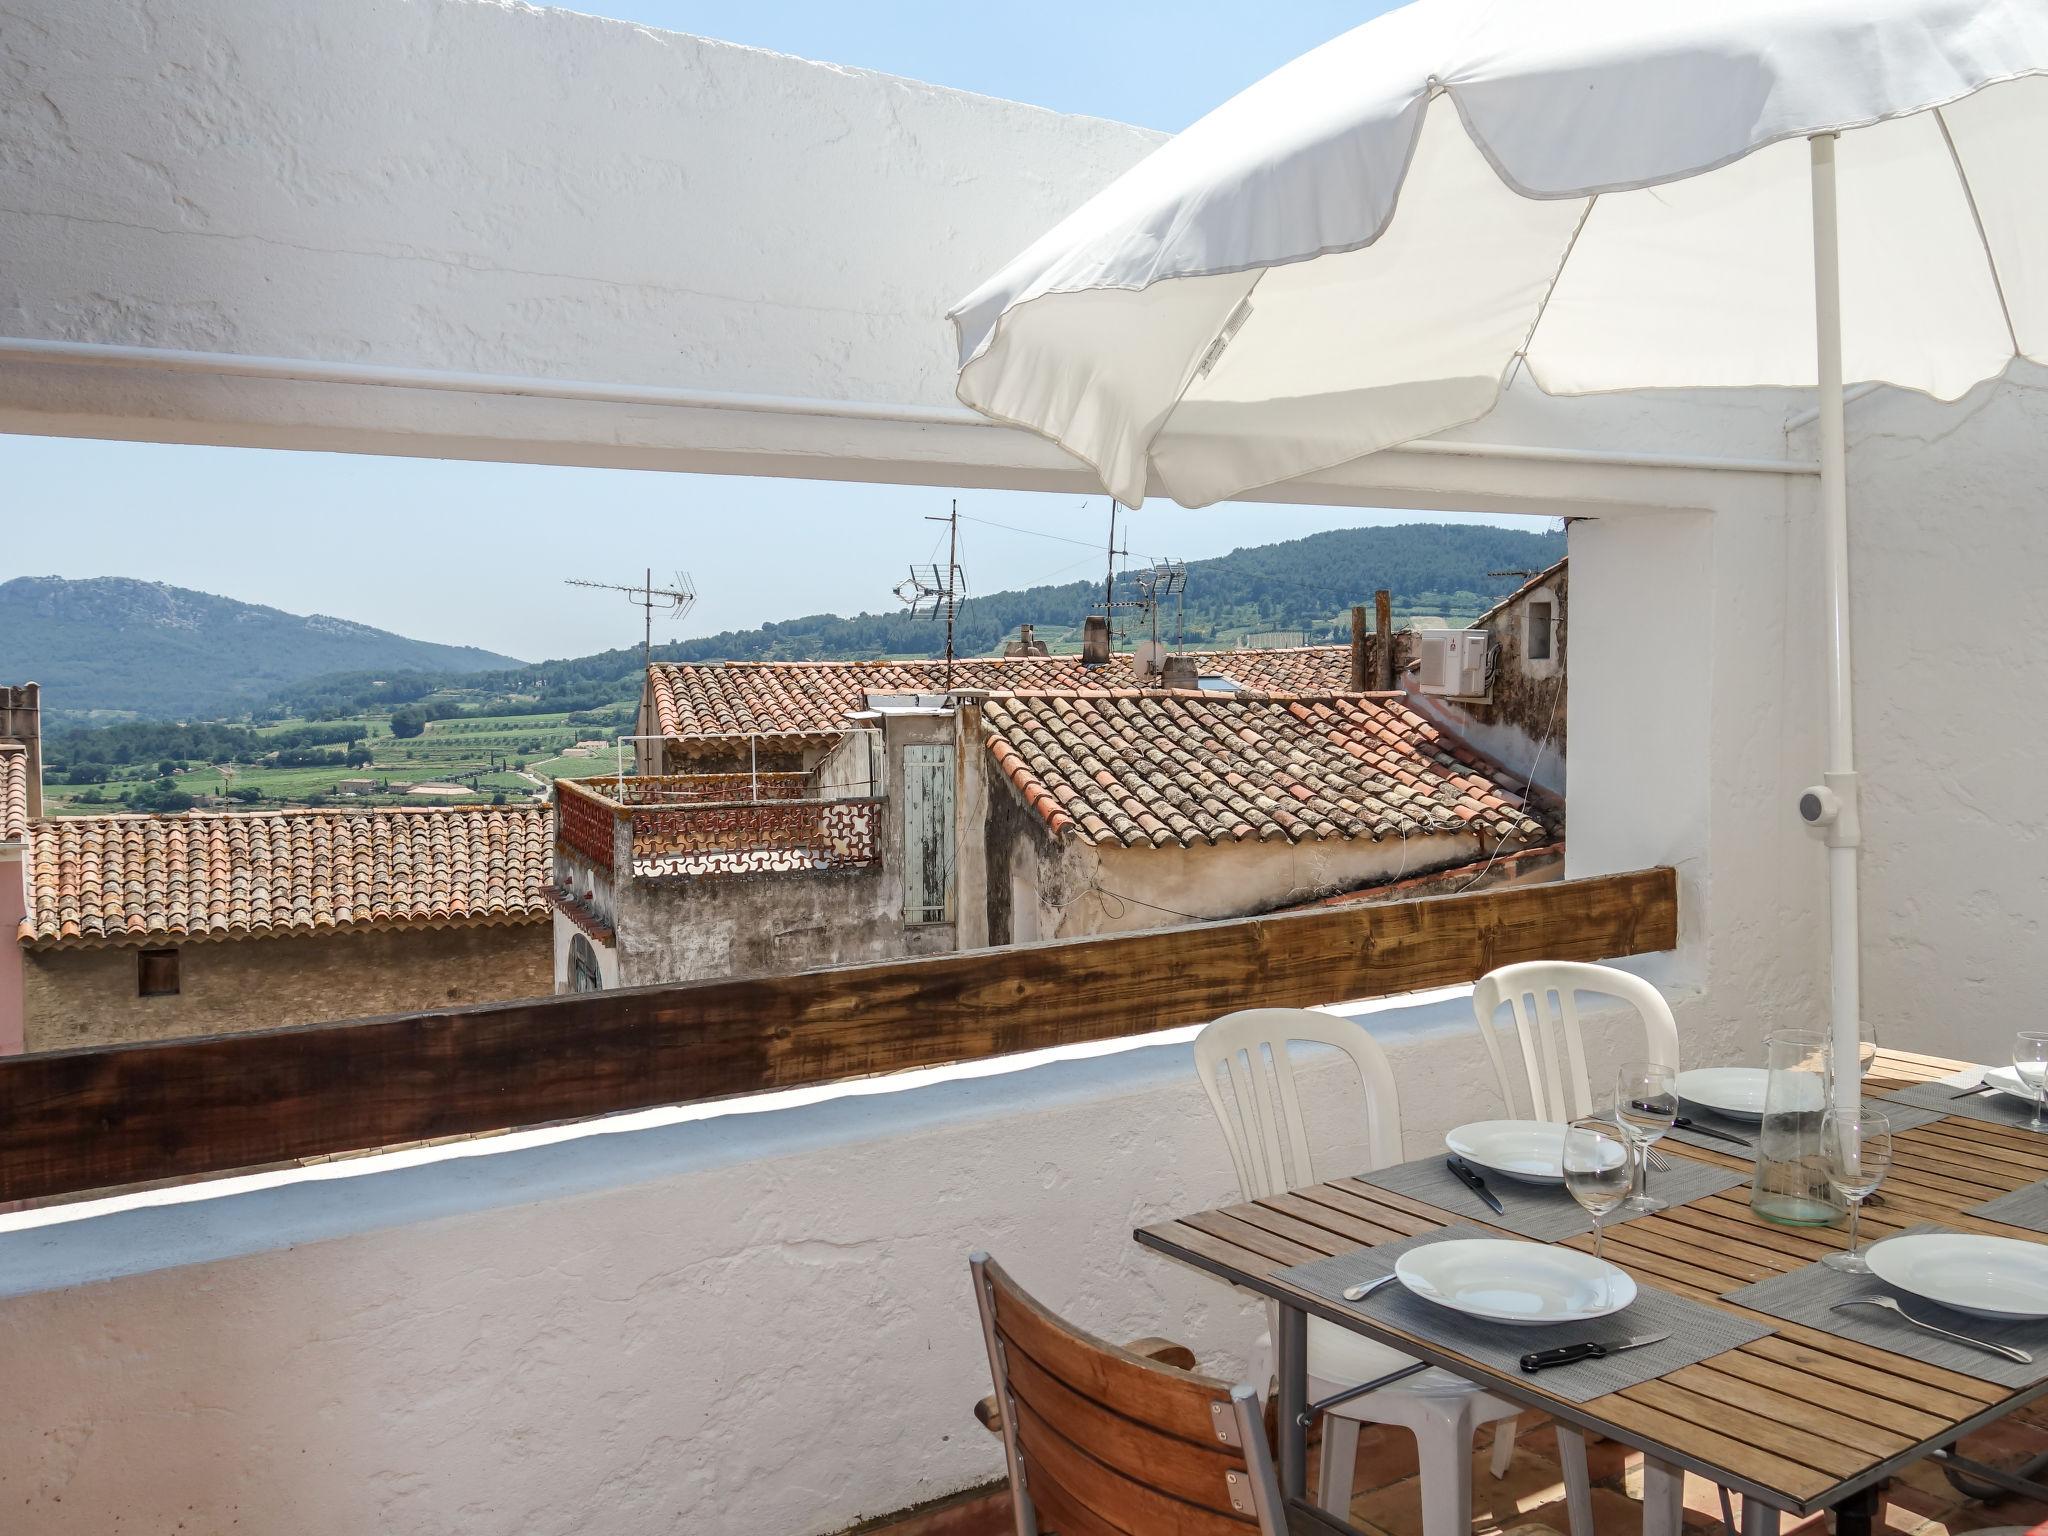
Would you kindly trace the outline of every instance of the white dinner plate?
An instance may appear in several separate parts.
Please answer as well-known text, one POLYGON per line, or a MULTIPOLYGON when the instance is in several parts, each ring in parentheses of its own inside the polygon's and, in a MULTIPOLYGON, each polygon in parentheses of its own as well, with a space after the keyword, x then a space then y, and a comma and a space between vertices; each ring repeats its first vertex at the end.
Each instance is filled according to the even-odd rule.
POLYGON ((1993 1087, 2001 1093, 2013 1096, 2032 1103, 2036 1096, 2034 1088, 2026 1083, 2014 1067, 2007 1065, 1985 1068, 1982 1074, 1982 1082, 1993 1087))
POLYGON ((1445 1143, 1449 1150, 1476 1168, 1532 1184, 1559 1185, 1563 1183, 1563 1143, 1567 1127, 1562 1123, 1518 1120, 1495 1120, 1458 1125, 1446 1134, 1445 1143))
POLYGON ((1866 1250, 1872 1271, 1888 1285, 1961 1312, 2002 1320, 2048 1318, 2048 1246, 2022 1240, 1971 1234, 1917 1234, 1884 1238, 1866 1250))
POLYGON ((1464 1239, 1432 1243, 1408 1251, 1397 1259, 1396 1273, 1402 1286, 1417 1296, 1464 1313, 1497 1322, 1535 1326, 1584 1321, 1606 1316, 1631 1305, 1638 1291, 1634 1281, 1621 1269, 1580 1251, 1552 1245, 1493 1239, 1464 1239))
MULTIPOLYGON (((1681 1071, 1676 1078, 1676 1092, 1682 1101, 1737 1121, 1762 1122, 1769 1074, 1764 1068, 1713 1067, 1681 1071)), ((1824 1090, 1818 1074, 1808 1074, 1811 1078, 1812 1108, 1819 1108, 1824 1090)))

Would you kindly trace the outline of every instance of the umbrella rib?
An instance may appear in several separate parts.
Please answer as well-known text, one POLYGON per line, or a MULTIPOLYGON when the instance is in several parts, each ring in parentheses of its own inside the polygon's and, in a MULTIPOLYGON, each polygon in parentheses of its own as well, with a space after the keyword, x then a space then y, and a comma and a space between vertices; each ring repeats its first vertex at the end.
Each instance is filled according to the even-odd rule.
POLYGON ((1547 286, 1520 348, 1512 355, 1501 386, 1503 390, 1511 386, 1516 372, 1526 361, 1527 355, 1559 281, 1596 204, 1602 194, 1594 193, 1587 198, 1586 204, 1547 286))
POLYGON ((1975 226, 2015 357, 2022 354, 1996 258, 1988 237, 1969 176, 1962 164, 1943 110, 1937 106, 1932 112, 1957 177, 1975 226))

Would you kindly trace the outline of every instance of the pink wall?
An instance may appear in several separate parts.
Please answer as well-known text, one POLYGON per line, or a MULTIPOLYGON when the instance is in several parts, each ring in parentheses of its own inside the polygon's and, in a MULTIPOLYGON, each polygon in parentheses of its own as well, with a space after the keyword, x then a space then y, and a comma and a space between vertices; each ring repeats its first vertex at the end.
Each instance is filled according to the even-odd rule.
POLYGON ((25 914, 25 889, 22 864, 18 857, 0 856, 0 1056, 21 1053, 24 1047, 24 1007, 23 956, 16 938, 20 921, 25 914))

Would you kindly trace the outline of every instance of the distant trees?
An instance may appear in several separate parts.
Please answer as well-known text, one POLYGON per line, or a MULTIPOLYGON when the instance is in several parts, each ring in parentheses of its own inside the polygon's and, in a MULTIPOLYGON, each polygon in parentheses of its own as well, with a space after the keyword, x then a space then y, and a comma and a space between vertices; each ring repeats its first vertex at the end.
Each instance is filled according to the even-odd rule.
POLYGON ((424 710, 410 706, 393 712, 388 721, 392 736, 402 739, 418 737, 423 734, 428 718, 424 710))

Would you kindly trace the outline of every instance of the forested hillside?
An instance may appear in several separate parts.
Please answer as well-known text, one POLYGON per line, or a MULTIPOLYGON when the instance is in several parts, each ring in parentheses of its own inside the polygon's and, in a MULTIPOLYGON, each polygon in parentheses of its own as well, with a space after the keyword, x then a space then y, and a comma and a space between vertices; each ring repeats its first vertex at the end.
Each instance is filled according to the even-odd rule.
POLYGON ((60 719, 103 710, 159 718, 232 716, 241 713, 276 689, 301 678, 348 669, 429 670, 446 677, 517 664, 513 658, 475 648, 429 643, 324 615, 303 616, 165 584, 118 578, 20 577, 0 584, 0 680, 36 680, 44 686, 45 707, 60 719))
MULTIPOLYGON (((1196 647, 1234 645, 1250 633, 1291 631, 1310 641, 1348 637, 1348 608, 1383 586, 1393 592, 1397 618, 1422 613, 1456 622, 1471 618, 1518 583, 1516 576, 1490 578, 1487 572, 1541 569, 1564 555, 1563 532, 1538 533, 1475 523, 1395 525, 1337 530, 1190 563, 1183 604, 1163 618, 1165 637, 1196 647)), ((423 674, 401 678, 361 675, 322 678, 281 691, 263 712, 269 718, 332 718, 393 707, 458 686, 483 712, 589 710, 638 698, 640 650, 628 648, 458 679, 423 674)), ((655 647, 658 660, 869 659, 942 654, 944 629, 929 616, 895 612, 805 616, 655 647)), ((962 655, 993 654, 1020 623, 1031 622, 1054 648, 1073 648, 1082 616, 1101 607, 1100 579, 969 597, 956 617, 957 649, 962 655)))

